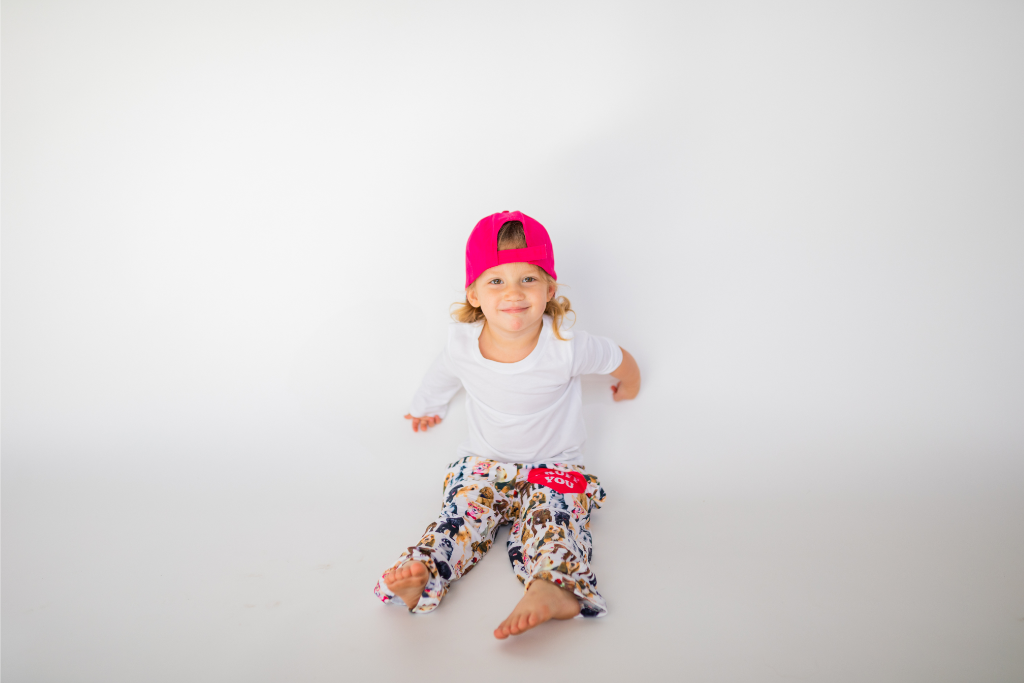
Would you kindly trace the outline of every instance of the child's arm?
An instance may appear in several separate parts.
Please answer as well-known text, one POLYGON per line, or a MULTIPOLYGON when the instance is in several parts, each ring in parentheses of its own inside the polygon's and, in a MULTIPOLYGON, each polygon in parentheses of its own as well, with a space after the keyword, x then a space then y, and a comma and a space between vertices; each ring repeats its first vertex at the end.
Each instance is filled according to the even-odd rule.
POLYGON ((576 331, 573 336, 574 356, 571 374, 575 376, 585 374, 610 374, 621 381, 617 384, 611 387, 614 401, 632 399, 638 394, 640 386, 640 373, 637 363, 629 353, 607 338, 589 334, 583 331, 576 331))
POLYGON ((621 349, 623 357, 620 365, 609 374, 621 381, 617 384, 611 387, 614 401, 628 400, 635 398, 639 391, 641 380, 639 368, 634 358, 625 349, 621 349))
POLYGON ((413 399, 410 412, 403 417, 412 421, 413 431, 426 431, 429 427, 438 425, 446 414, 448 404, 461 387, 461 382, 452 369, 446 352, 442 352, 428 371, 413 399))

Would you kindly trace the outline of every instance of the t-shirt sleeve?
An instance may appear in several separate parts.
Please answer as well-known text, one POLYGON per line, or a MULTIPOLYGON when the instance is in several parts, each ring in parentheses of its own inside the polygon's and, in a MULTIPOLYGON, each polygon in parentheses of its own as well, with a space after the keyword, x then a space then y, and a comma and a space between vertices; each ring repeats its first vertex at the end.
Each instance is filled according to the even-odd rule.
POLYGON ((410 414, 415 417, 437 416, 443 419, 446 415, 449 403, 462 385, 461 381, 455 373, 452 366, 446 349, 439 355, 426 374, 413 398, 410 409, 410 414))
POLYGON ((619 367, 622 362, 623 357, 621 348, 610 339, 603 337, 589 334, 583 331, 575 331, 572 341, 574 346, 572 376, 587 374, 609 374, 619 367))

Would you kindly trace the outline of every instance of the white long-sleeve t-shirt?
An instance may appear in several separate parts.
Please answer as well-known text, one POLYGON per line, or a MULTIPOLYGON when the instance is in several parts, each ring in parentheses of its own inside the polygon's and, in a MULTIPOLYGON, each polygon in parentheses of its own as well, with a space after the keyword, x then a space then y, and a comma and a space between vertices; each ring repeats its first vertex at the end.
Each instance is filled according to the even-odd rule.
POLYGON ((502 462, 530 463, 551 462, 582 464, 582 449, 586 436, 582 409, 581 374, 609 374, 622 363, 622 350, 609 339, 578 331, 562 330, 564 341, 554 336, 551 317, 545 315, 537 345, 525 359, 514 363, 501 363, 484 358, 478 348, 483 323, 454 323, 450 325, 447 344, 428 372, 413 399, 410 414, 416 417, 433 416, 446 417, 449 402, 461 387, 465 388, 469 435, 458 451, 459 456, 476 456, 502 462))

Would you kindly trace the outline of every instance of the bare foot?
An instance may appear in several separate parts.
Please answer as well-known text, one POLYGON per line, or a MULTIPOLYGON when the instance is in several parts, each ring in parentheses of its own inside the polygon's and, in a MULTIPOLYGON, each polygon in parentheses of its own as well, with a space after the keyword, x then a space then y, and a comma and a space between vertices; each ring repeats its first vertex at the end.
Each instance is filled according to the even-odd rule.
POLYGON ((504 639, 511 635, 518 635, 551 619, 565 620, 575 617, 581 610, 579 601, 571 591, 561 588, 550 582, 543 580, 537 580, 532 583, 524 596, 514 609, 511 614, 494 632, 495 638, 504 639))
POLYGON ((416 606, 429 577, 429 571, 421 561, 410 561, 398 568, 384 574, 384 579, 388 589, 402 599, 410 611, 416 606))

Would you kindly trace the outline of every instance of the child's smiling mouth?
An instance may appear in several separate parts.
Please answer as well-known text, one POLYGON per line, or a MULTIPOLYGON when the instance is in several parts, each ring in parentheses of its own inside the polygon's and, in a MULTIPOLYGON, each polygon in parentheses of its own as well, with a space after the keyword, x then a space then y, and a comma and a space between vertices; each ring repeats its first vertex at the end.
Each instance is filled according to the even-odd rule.
POLYGON ((501 312, 513 314, 525 312, 530 307, 521 307, 502 309, 501 312))

